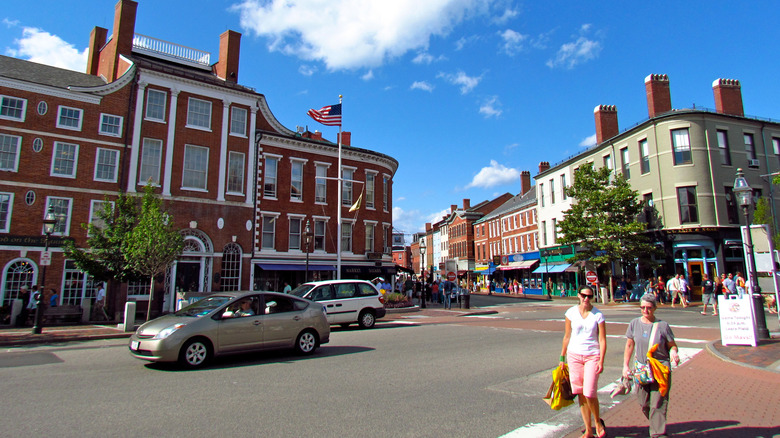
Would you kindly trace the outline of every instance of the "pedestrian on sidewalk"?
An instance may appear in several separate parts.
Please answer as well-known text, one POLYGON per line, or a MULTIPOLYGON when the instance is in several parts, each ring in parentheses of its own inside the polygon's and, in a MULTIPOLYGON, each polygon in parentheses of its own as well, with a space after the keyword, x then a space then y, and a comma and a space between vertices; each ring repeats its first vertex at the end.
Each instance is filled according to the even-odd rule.
POLYGON ((736 283, 733 279, 733 275, 730 273, 724 278, 723 283, 724 289, 724 293, 730 295, 734 295, 738 293, 737 290, 736 283))
POLYGON ((444 284, 444 294, 443 292, 444 308, 447 309, 451 309, 452 307, 451 300, 452 298, 453 284, 451 281, 445 281, 444 284))
POLYGON ((600 438, 607 437, 604 423, 600 416, 599 402, 597 392, 599 375, 604 370, 604 360, 606 352, 606 330, 605 319, 602 313, 591 304, 596 293, 588 286, 583 286, 579 291, 579 304, 568 309, 565 314, 565 332, 563 340, 560 361, 561 368, 568 360, 571 386, 573 394, 577 394, 580 408, 585 428, 584 438, 590 438, 595 436, 600 438), (596 435, 593 434, 595 428, 596 435))
POLYGON ((683 307, 689 307, 689 301, 691 290, 690 286, 687 280, 683 274, 679 275, 680 290, 681 302, 683 303, 683 307))
POLYGON ((740 298, 741 298, 745 295, 746 291, 745 280, 742 273, 738 271, 734 280, 736 285, 736 290, 740 298))
POLYGON ((655 295, 658 303, 663 304, 665 301, 664 297, 665 295, 665 283, 663 277, 664 276, 658 276, 658 279, 656 285, 655 295))
POLYGON ((716 277, 716 281, 709 280, 708 274, 703 274, 702 283, 702 299, 703 307, 701 313, 702 315, 706 315, 707 304, 711 304, 713 311, 713 315, 717 315, 717 300, 715 292, 721 286, 719 281, 717 281, 717 275, 716 277))
POLYGON ((631 362, 643 364, 647 364, 647 354, 651 347, 657 344, 657 348, 652 356, 669 369, 664 394, 657 380, 644 386, 635 381, 637 396, 642 413, 650 422, 649 432, 651 437, 666 437, 667 410, 671 385, 672 381, 670 360, 679 365, 678 347, 675 342, 673 333, 667 322, 657 319, 654 314, 657 308, 655 295, 647 294, 640 299, 640 308, 643 316, 633 319, 629 324, 626 334, 627 341, 624 352, 623 369, 623 376, 628 377, 634 376, 631 362), (654 339, 649 338, 654 333, 654 339))

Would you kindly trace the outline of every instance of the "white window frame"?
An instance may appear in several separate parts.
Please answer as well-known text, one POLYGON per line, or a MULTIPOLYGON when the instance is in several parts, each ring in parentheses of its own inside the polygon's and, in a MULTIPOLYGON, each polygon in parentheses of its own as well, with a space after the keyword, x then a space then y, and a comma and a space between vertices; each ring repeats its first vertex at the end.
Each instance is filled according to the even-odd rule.
POLYGON ((288 251, 301 251, 303 242, 303 228, 305 215, 288 214, 288 251), (297 226, 293 226, 296 224, 297 222, 297 226))
POLYGON ((212 102, 194 97, 190 97, 188 100, 186 127, 200 130, 211 131, 212 106, 212 102))
POLYGON ((97 200, 90 200, 89 224, 101 229, 105 228, 105 224, 102 219, 97 216, 97 213, 103 209, 103 205, 107 203, 111 205, 111 208, 113 211, 115 204, 113 201, 97 200))
POLYGON ((342 220, 342 230, 340 238, 341 238, 341 253, 353 253, 352 247, 354 239, 354 220, 342 220))
POLYGON ((342 166, 342 206, 350 206, 353 204, 354 192, 354 183, 351 181, 354 180, 354 175, 357 168, 349 166, 342 166))
MULTIPOLYGON (((69 235, 70 223, 71 221, 73 202, 72 198, 49 196, 46 200, 45 212, 52 206, 57 221, 52 235, 61 236, 65 236, 69 235), (61 205, 55 206, 53 201, 67 201, 66 212, 61 212, 61 205), (61 221, 64 214, 64 223, 61 221)), ((41 226, 41 233, 43 236, 43 226, 41 226)))
POLYGON ((246 138, 246 129, 248 118, 248 113, 247 109, 235 106, 231 106, 230 129, 230 135, 246 138))
POLYGON ((638 141, 638 145, 640 154, 640 174, 644 175, 650 173, 651 168, 650 166, 649 147, 649 143, 646 137, 638 141))
POLYGON ((69 178, 76 178, 78 164, 79 148, 79 144, 55 141, 52 153, 52 160, 50 170, 50 176, 69 178), (73 146, 73 156, 71 160, 65 157, 57 157, 62 152, 61 148, 66 146, 73 146), (70 173, 61 173, 56 171, 64 161, 72 161, 72 168, 70 173))
POLYGON ((122 132, 123 124, 123 117, 111 114, 101 113, 100 118, 99 134, 114 137, 120 137, 122 132), (116 127, 116 132, 109 131, 104 128, 107 127, 116 127))
POLYGON ((145 185, 151 180, 152 185, 159 185, 161 174, 161 166, 163 147, 163 141, 158 139, 148 138, 144 138, 143 141, 141 153, 141 162, 139 166, 139 178, 138 185, 145 185), (148 162, 150 158, 156 158, 147 154, 148 148, 153 148, 157 148, 156 163, 148 162), (151 169, 156 169, 156 172, 150 172, 151 169))
POLYGON ((308 160, 294 158, 290 158, 291 167, 290 170, 290 200, 293 202, 303 202, 304 178, 305 165, 308 160), (298 175, 296 175, 296 171, 300 171, 298 175), (297 188, 298 193, 295 192, 297 188))
POLYGON ((322 218, 314 217, 314 222, 313 231, 314 235, 313 246, 314 251, 324 253, 325 249, 326 240, 325 239, 327 231, 327 226, 328 218, 322 218))
POLYGON ((261 213, 261 239, 260 246, 263 251, 269 250, 276 251, 275 244, 276 243, 275 236, 275 228, 278 221, 279 213, 261 213), (266 246, 267 238, 270 239, 270 246, 266 246))
POLYGON ((673 163, 675 166, 680 165, 688 165, 693 164, 692 155, 692 149, 690 135, 690 129, 687 127, 682 127, 680 128, 670 129, 673 163), (685 139, 688 143, 684 145, 681 141, 679 145, 677 143, 678 138, 679 140, 685 139), (674 134, 681 133, 684 131, 686 136, 680 136, 674 134), (680 155, 680 163, 677 158, 678 150, 680 155), (688 159, 684 160, 687 155, 688 159))
POLYGON ((378 222, 374 221, 364 221, 365 229, 365 252, 375 252, 375 247, 376 229, 378 222))
POLYGON ((27 100, 21 98, 5 95, 0 95, 0 119, 13 121, 24 122, 26 118, 26 114, 27 100), (15 117, 7 114, 3 115, 2 113, 4 109, 7 112, 19 110, 21 113, 19 117, 15 117), (19 102, 19 100, 22 104, 21 109, 11 105, 12 102, 19 102))
POLYGON ((327 204, 327 172, 331 163, 315 162, 315 204, 327 204))
POLYGON ((144 113, 144 119, 147 120, 165 123, 167 104, 167 92, 155 89, 147 89, 146 94, 146 105, 144 113), (161 105, 156 102, 150 102, 153 96, 161 96, 161 105), (154 115, 150 115, 150 108, 154 109, 156 113, 158 109, 161 114, 161 118, 154 115))
POLYGON ((93 178, 96 181, 116 183, 118 178, 119 159, 120 153, 118 150, 102 148, 97 148, 95 158, 95 166, 93 178), (113 168, 111 177, 106 178, 99 177, 99 171, 102 166, 112 166, 113 168), (101 163, 101 158, 106 154, 113 155, 113 163, 101 163))
POLYGON ((58 108, 58 112, 56 124, 57 128, 76 131, 81 131, 83 122, 83 116, 84 112, 82 109, 60 105, 58 108), (63 117, 68 117, 68 120, 74 119, 73 114, 62 114, 66 111, 71 111, 77 114, 76 121, 76 126, 72 126, 68 124, 63 123, 63 117))
POLYGON ((383 175, 383 211, 385 212, 389 212, 389 184, 390 180, 389 176, 385 175, 383 175))
POLYGON ((566 187, 566 174, 561 174, 560 176, 562 195, 562 200, 565 201, 567 200, 566 187))
POLYGON ((365 199, 366 201, 365 206, 367 209, 374 210, 375 208, 376 178, 379 172, 370 171, 366 170, 366 176, 365 191, 366 195, 365 199))
POLYGON ((266 154, 264 155, 263 174, 263 198, 268 199, 278 199, 278 189, 279 163, 282 157, 281 155, 266 154), (266 191, 266 186, 269 180, 272 180, 273 190, 271 191, 266 191), (269 177, 269 163, 274 163, 273 169, 273 175, 269 177))
POLYGON ((6 161, 13 161, 13 165, 9 167, 5 166, 0 166, 0 171, 4 171, 17 172, 20 159, 20 150, 22 141, 22 137, 5 134, 0 134, 0 148, 6 149, 7 146, 9 150, 7 152, 1 149, 0 149, 0 153, 9 155, 13 154, 13 158, 6 161), (8 144, 6 146, 6 140, 8 144), (15 140, 15 146, 13 143, 15 140))
POLYGON ((13 209, 14 193, 12 192, 0 192, 0 219, 3 219, 0 222, 0 233, 6 233, 10 232, 11 222, 13 209), (2 198, 6 198, 5 200, 2 198))
POLYGON ((228 167, 226 177, 227 178, 226 185, 227 193, 234 195, 243 195, 244 191, 245 169, 245 154, 241 152, 231 151, 230 150, 228 160, 228 167), (239 186, 237 191, 235 186, 236 182, 239 186))
POLYGON ((209 155, 209 148, 190 144, 185 144, 184 153, 182 164, 182 190, 207 191, 208 185, 209 155), (192 163, 193 158, 204 158, 200 154, 205 154, 205 163, 192 163), (191 184, 191 182, 198 183, 202 182, 202 186, 191 184), (195 157, 193 154, 199 154, 195 157))

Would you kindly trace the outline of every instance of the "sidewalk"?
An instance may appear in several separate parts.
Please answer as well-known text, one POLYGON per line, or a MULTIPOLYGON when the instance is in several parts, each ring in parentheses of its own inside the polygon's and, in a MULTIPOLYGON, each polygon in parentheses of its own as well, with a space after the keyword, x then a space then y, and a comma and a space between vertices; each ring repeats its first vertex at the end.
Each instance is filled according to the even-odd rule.
POLYGON ((43 326, 41 334, 32 334, 32 327, 16 328, 4 328, 0 329, 0 347, 13 347, 38 344, 43 345, 61 344, 67 342, 96 340, 100 339, 129 338, 133 332, 125 332, 115 324, 97 325, 99 324, 93 324, 89 325, 51 326, 43 326))
MULTIPOLYGON (((761 342, 758 347, 744 346, 722 346, 719 340, 708 344, 706 348, 680 367, 673 370, 673 378, 668 411, 667 435, 675 436, 730 438, 757 437, 780 437, 780 336, 775 335, 771 340, 761 342)), ((614 399, 621 402, 611 409, 602 413, 609 437, 647 437, 649 424, 642 414, 633 393, 614 399)), ((577 438, 582 436, 580 425, 576 430, 569 433, 565 438, 577 438)))

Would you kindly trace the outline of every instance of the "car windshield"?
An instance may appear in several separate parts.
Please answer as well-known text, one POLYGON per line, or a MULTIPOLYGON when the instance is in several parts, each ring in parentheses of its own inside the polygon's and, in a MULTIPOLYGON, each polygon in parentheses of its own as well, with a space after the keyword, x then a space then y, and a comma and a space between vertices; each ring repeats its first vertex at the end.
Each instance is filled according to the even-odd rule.
POLYGON ((205 315, 217 308, 225 304, 235 298, 231 296, 210 296, 181 309, 174 314, 177 316, 187 316, 200 317, 205 315))
POLYGON ((302 284, 291 291, 290 294, 293 295, 300 297, 304 297, 313 287, 313 285, 311 284, 302 284))

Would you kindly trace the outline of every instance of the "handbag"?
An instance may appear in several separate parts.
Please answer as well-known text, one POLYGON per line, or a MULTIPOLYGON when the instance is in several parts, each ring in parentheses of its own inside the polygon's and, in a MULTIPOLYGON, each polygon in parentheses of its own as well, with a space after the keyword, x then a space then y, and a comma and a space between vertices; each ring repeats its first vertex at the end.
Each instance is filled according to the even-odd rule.
POLYGON ((559 410, 574 403, 573 399, 577 396, 571 393, 571 388, 569 378, 568 367, 565 363, 563 366, 556 367, 552 372, 553 380, 543 400, 554 410, 559 410))
MULTIPOLYGON (((649 385, 655 381, 651 367, 648 363, 642 363, 635 359, 634 366, 633 376, 635 381, 638 385, 649 385)), ((658 323, 654 322, 652 328, 649 340, 649 342, 653 342, 655 338, 656 331, 658 323)), ((649 347, 651 347, 656 344, 649 344, 649 347)))

